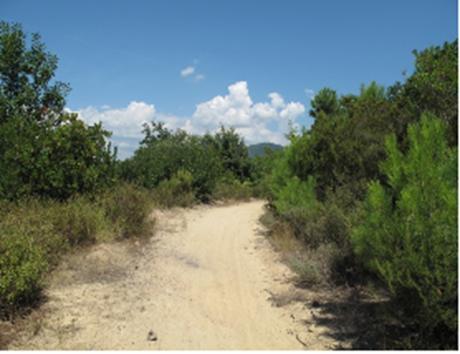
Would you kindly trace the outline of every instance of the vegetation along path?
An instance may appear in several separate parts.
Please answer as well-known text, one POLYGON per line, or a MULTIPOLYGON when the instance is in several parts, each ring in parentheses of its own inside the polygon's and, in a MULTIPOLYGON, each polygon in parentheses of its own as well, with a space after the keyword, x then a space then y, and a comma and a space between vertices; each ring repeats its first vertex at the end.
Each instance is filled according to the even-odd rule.
POLYGON ((292 275, 287 267, 277 260, 277 256, 263 235, 258 220, 265 206, 261 200, 227 206, 201 206, 191 209, 176 209, 155 213, 158 221, 154 238, 143 244, 108 244, 95 247, 89 254, 75 256, 66 261, 54 275, 48 291, 48 301, 39 311, 34 328, 24 332, 16 342, 11 344, 13 348, 68 349, 301 349, 306 346, 310 349, 333 348, 337 343, 323 333, 326 329, 321 327, 307 328, 310 312, 302 302, 280 307, 271 300, 273 295, 292 291, 289 279, 292 275))

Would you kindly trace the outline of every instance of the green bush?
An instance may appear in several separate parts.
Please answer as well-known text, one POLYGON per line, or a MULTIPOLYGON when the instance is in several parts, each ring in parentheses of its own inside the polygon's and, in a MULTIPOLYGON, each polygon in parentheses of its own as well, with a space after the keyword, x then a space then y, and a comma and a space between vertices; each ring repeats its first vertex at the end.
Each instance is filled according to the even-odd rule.
POLYGON ((309 247, 315 248, 325 241, 323 238, 324 235, 318 230, 318 220, 320 216, 321 208, 321 204, 316 200, 315 191, 315 184, 313 178, 309 177, 308 181, 302 181, 296 177, 290 177, 286 181, 284 186, 274 191, 274 197, 273 204, 279 215, 291 225, 297 238, 301 239, 309 247))
POLYGON ((406 154, 399 151, 394 135, 387 140, 387 159, 381 166, 388 180, 388 186, 375 182, 371 183, 369 189, 362 221, 353 231, 353 243, 356 252, 366 265, 384 280, 404 311, 403 321, 407 323, 415 322, 421 332, 421 338, 426 341, 437 337, 436 342, 443 346, 455 346, 457 329, 458 270, 457 265, 458 254, 457 203, 457 152, 447 146, 446 130, 442 122, 429 115, 424 115, 419 124, 410 125, 408 130, 409 148, 406 154))
POLYGON ((56 233, 50 219, 55 209, 55 203, 29 199, 18 203, 2 202, 2 217, 0 221, 0 316, 11 315, 22 306, 27 306, 39 298, 42 278, 46 270, 57 262, 59 254, 67 249, 66 240, 56 233))
POLYGON ((253 192, 252 187, 249 181, 242 182, 231 175, 225 177, 220 179, 216 184, 213 191, 213 198, 217 200, 224 200, 228 199, 235 200, 249 200, 252 196, 253 192))
POLYGON ((128 238, 134 236, 140 236, 148 234, 149 228, 151 229, 153 220, 149 219, 149 214, 151 213, 153 205, 153 199, 148 190, 129 183, 124 183, 115 187, 109 192, 100 197, 101 203, 108 219, 118 235, 123 238, 128 238))
POLYGON ((112 190, 96 197, 97 202, 83 196, 75 197, 64 202, 31 198, 13 202, 1 201, 0 206, 0 316, 11 315, 21 308, 29 305, 39 298, 44 273, 54 267, 65 253, 72 247, 90 244, 101 240, 142 235, 151 227, 151 221, 148 217, 152 206, 150 194, 145 190, 133 185, 123 184, 112 190))
MULTIPOLYGON (((140 146, 136 151, 133 157, 123 162, 121 168, 121 177, 128 181, 135 182, 151 190, 155 189, 160 183, 171 179, 181 170, 187 170, 192 177, 192 185, 196 197, 201 201, 208 201, 217 178, 221 172, 222 165, 218 158, 217 151, 200 137, 190 135, 180 130, 174 132, 166 129, 162 123, 151 122, 151 125, 145 125, 144 130, 145 137, 140 146)), ((167 188, 162 185, 162 189, 167 188)))
POLYGON ((42 249, 31 240, 29 236, 18 231, 13 228, 9 228, 1 227, 0 242, 0 315, 3 316, 10 314, 21 305, 27 305, 33 302, 38 298, 41 285, 42 278, 48 267, 46 256, 42 249))
POLYGON ((154 197, 157 204, 166 208, 175 206, 186 207, 191 206, 196 201, 195 196, 195 191, 193 187, 193 177, 190 172, 183 170, 179 170, 171 179, 162 181, 154 191, 154 197))
POLYGON ((107 139, 111 135, 98 124, 88 126, 74 114, 68 113, 64 110, 68 86, 53 79, 57 66, 57 57, 49 53, 37 34, 32 35, 31 41, 27 40, 26 35, 20 25, 11 25, 2 21, 0 25, 0 197, 14 200, 32 195, 63 200, 77 194, 96 192, 114 183, 114 168, 115 156, 107 139))

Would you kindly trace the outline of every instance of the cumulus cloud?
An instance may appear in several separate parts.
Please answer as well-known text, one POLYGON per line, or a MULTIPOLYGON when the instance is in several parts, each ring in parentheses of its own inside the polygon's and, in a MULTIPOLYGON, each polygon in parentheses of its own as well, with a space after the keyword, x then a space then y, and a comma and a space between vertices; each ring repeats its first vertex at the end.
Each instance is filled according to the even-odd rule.
POLYGON ((187 67, 183 69, 182 69, 180 73, 182 77, 187 77, 194 74, 195 70, 195 67, 191 66, 189 66, 187 67))
POLYGON ((133 153, 142 137, 142 125, 156 118, 158 115, 153 104, 148 104, 144 102, 133 101, 129 103, 127 107, 118 109, 114 109, 105 105, 99 108, 90 106, 73 112, 78 114, 80 118, 90 125, 101 122, 104 128, 112 132, 111 140, 118 148, 120 158, 124 158, 129 156, 133 153))
POLYGON ((305 106, 299 102, 286 102, 280 94, 275 92, 269 93, 267 102, 258 102, 254 103, 250 95, 247 82, 241 81, 228 86, 228 94, 216 96, 209 100, 198 104, 193 114, 188 117, 180 117, 157 112, 154 105, 143 102, 134 101, 129 103, 127 107, 114 109, 106 106, 100 108, 88 107, 75 111, 86 123, 91 124, 102 122, 104 128, 113 132, 111 140, 118 146, 120 158, 128 157, 137 147, 142 137, 142 124, 154 120, 163 121, 168 129, 182 129, 190 133, 197 134, 212 133, 218 130, 221 124, 227 127, 233 126, 248 144, 263 142, 271 142, 281 144, 287 144, 285 135, 288 131, 289 124, 297 125, 296 121, 305 113, 305 106))
POLYGON ((249 93, 247 82, 242 81, 229 85, 227 95, 223 96, 216 96, 208 101, 198 104, 194 113, 191 119, 191 126, 198 132, 207 130, 212 132, 217 130, 221 124, 235 127, 236 131, 242 135, 248 143, 254 143, 266 141, 277 143, 286 143, 286 139, 284 135, 287 131, 290 122, 295 124, 296 120, 304 114, 305 108, 303 104, 298 102, 292 102, 286 103, 283 98, 279 93, 273 92, 268 95, 270 101, 254 103, 249 93))
POLYGON ((142 136, 141 132, 143 124, 154 119, 157 114, 154 105, 141 102, 134 101, 129 103, 127 108, 115 109, 105 106, 98 108, 92 106, 76 111, 79 115, 86 123, 91 124, 101 122, 105 129, 112 131, 114 136, 120 136, 130 138, 138 138, 142 136))

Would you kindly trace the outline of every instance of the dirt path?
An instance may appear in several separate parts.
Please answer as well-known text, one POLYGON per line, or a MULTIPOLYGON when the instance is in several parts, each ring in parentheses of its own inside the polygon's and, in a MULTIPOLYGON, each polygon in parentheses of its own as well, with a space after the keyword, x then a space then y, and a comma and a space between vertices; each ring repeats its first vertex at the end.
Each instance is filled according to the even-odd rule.
POLYGON ((36 316, 36 322, 10 348, 38 349, 304 349, 303 342, 311 349, 328 349, 337 343, 323 335, 325 328, 307 328, 310 312, 301 301, 281 307, 274 306, 269 294, 293 293, 288 280, 292 275, 287 267, 281 263, 260 231, 258 220, 263 212, 263 202, 256 201, 228 206, 210 207, 202 206, 192 209, 157 212, 158 223, 155 236, 144 245, 111 244, 98 246, 86 256, 70 257, 54 277, 48 291, 48 301, 36 316), (147 339, 150 330, 155 332, 158 340, 152 341, 147 339))

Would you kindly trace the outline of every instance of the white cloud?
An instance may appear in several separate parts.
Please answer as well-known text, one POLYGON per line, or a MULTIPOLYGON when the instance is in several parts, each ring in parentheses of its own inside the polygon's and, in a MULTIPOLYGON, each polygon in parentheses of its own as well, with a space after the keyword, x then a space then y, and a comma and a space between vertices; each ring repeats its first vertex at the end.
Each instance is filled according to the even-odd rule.
POLYGON ((194 74, 195 70, 195 67, 191 66, 189 66, 187 67, 183 69, 182 69, 180 73, 182 77, 187 77, 194 74))
POLYGON ((247 82, 241 81, 228 86, 228 91, 226 95, 218 95, 207 101, 197 104, 195 111, 190 117, 179 117, 157 112, 154 105, 143 102, 132 101, 124 108, 114 109, 107 106, 96 108, 92 106, 75 111, 86 123, 91 124, 102 122, 104 128, 113 132, 111 140, 119 147, 119 158, 124 158, 132 154, 142 137, 142 124, 154 120, 164 122, 167 128, 175 130, 179 128, 194 134, 203 134, 207 132, 216 132, 222 124, 227 127, 233 126, 248 144, 262 142, 271 142, 285 145, 287 141, 284 135, 288 132, 289 122, 296 126, 298 119, 306 112, 303 104, 299 102, 286 102, 279 93, 273 92, 268 95, 269 101, 254 103, 249 93, 247 82))
POLYGON ((294 102, 290 102, 281 110, 280 115, 281 118, 290 120, 294 120, 305 112, 305 108, 302 103, 294 102))
POLYGON ((157 114, 154 105, 143 102, 131 101, 126 108, 116 109, 111 109, 104 106, 99 109, 91 106, 75 111, 86 123, 91 124, 101 122, 105 129, 112 131, 114 136, 120 136, 130 138, 138 138, 142 136, 141 132, 143 123, 148 122, 155 118, 157 114))
POLYGON ((237 132, 241 134, 248 143, 254 143, 266 141, 285 144, 287 142, 284 136, 287 132, 290 121, 294 124, 298 118, 304 114, 305 110, 304 105, 298 102, 293 102, 285 103, 283 98, 279 93, 273 92, 268 95, 271 101, 254 103, 249 93, 247 82, 241 81, 233 84, 228 87, 228 94, 224 96, 216 96, 208 101, 198 104, 194 113, 191 119, 191 124, 196 132, 202 132, 207 130, 213 132, 217 130, 221 124, 235 127, 237 132))
POLYGON ((156 118, 158 115, 155 109, 154 105, 143 102, 131 101, 126 108, 113 109, 105 105, 99 108, 90 106, 73 112, 78 114, 80 118, 88 124, 93 124, 101 122, 104 128, 112 132, 111 140, 118 148, 120 158, 125 158, 132 154, 137 147, 139 142, 142 138, 142 125, 156 118))
POLYGON ((310 100, 314 98, 315 94, 315 91, 312 89, 306 88, 305 91, 306 96, 310 99, 310 100))
POLYGON ((268 96, 271 100, 271 105, 276 108, 280 108, 284 106, 285 105, 284 100, 281 95, 275 92, 273 92, 268 95, 268 96))
POLYGON ((202 74, 197 74, 195 77, 195 81, 200 81, 205 79, 205 76, 202 74))

